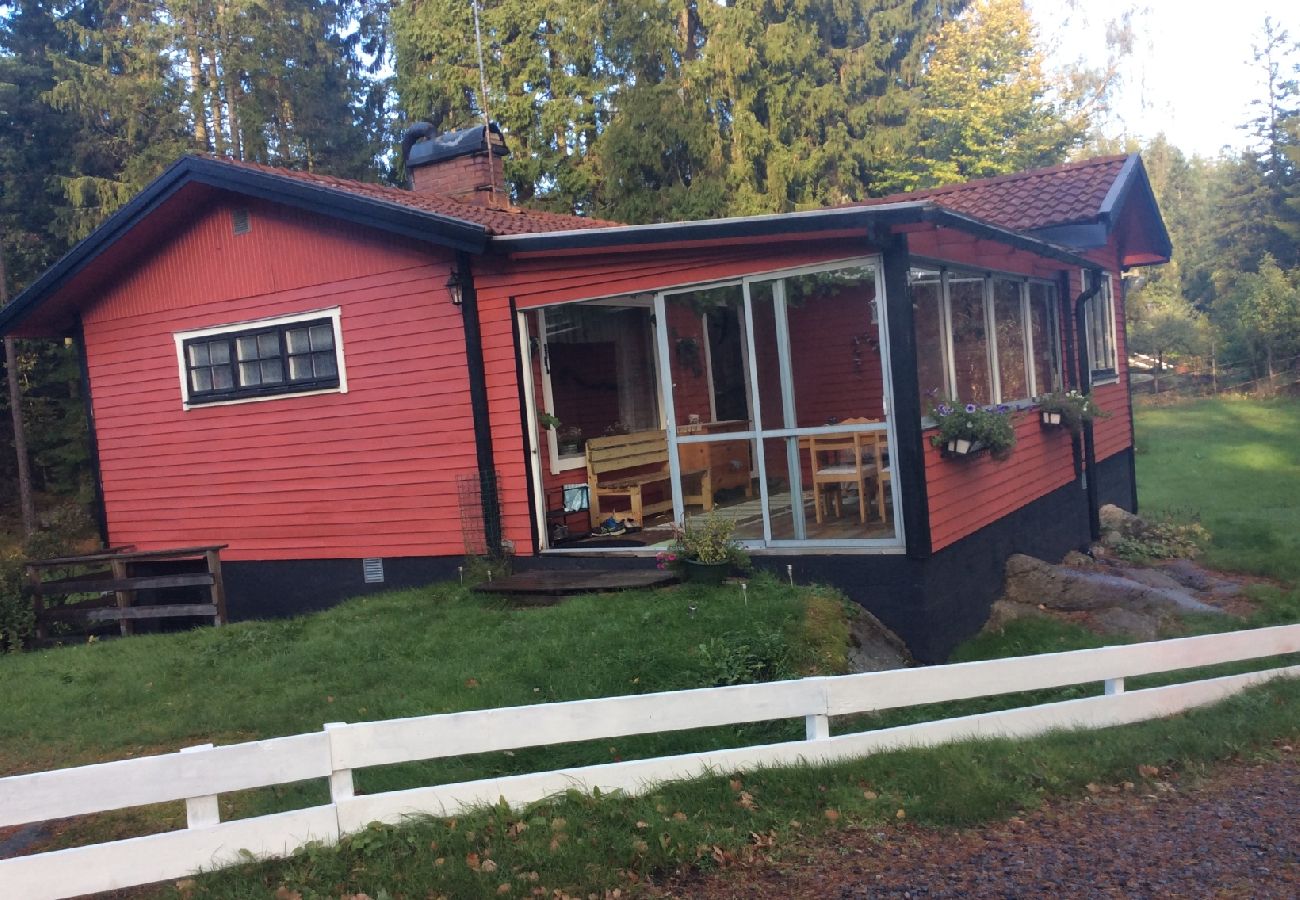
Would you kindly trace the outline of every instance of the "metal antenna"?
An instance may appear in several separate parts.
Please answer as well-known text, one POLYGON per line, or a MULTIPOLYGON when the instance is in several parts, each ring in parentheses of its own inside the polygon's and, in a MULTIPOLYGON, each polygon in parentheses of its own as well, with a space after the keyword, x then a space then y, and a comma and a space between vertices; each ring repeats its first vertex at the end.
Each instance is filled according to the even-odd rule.
POLYGON ((492 162, 493 149, 491 139, 491 119, 485 72, 485 67, 481 35, 480 20, 479 0, 470 0, 473 12, 480 78, 480 99, 485 125, 484 139, 487 146, 488 157, 489 187, 494 204, 497 190, 495 182, 495 168, 492 162))

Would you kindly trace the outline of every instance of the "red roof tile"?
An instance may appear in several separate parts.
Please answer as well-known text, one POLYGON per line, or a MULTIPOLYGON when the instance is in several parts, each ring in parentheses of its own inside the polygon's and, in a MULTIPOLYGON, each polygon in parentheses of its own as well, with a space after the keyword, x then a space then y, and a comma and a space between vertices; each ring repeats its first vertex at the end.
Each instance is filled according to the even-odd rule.
POLYGON ((257 171, 274 176, 305 182, 321 188, 358 195, 381 202, 390 203, 484 226, 493 235, 542 233, 587 228, 607 227, 620 224, 587 217, 516 208, 500 209, 464 203, 450 198, 372 183, 218 157, 207 157, 234 168, 257 171))
POLYGON ((872 205, 888 202, 928 199, 950 210, 1017 231, 1024 231, 1091 220, 1095 218, 1128 157, 1124 155, 1114 155, 1003 176, 879 198, 848 205, 872 205))
MULTIPOLYGON (((946 208, 1017 232, 1094 220, 1128 157, 1115 155, 1003 176, 856 202, 843 206, 863 206, 902 201, 931 200, 946 208)), ((326 189, 340 191, 484 226, 491 235, 530 234, 614 226, 621 224, 583 216, 567 215, 518 208, 500 209, 463 203, 449 198, 382 185, 216 157, 226 165, 306 182, 326 189)))

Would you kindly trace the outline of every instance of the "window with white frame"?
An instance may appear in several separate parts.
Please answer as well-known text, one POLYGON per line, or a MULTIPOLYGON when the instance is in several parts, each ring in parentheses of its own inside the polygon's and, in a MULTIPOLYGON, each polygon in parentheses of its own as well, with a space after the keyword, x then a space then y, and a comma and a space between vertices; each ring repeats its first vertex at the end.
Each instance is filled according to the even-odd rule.
POLYGON ((1050 282, 1017 276, 938 268, 917 267, 909 275, 916 336, 918 381, 925 413, 931 400, 945 398, 984 405, 1025 401, 1061 388, 1056 286, 1050 282))
POLYGON ((636 297, 582 304, 565 304, 538 310, 537 328, 540 336, 540 370, 544 409, 559 422, 548 430, 551 470, 555 472, 585 467, 585 444, 588 439, 658 427, 660 418, 654 362, 651 311, 648 303, 636 297))
MULTIPOLYGON (((1103 274, 1100 289, 1085 303, 1085 332, 1092 383, 1096 383, 1114 379, 1118 374, 1118 367, 1115 332, 1116 328, 1112 284, 1109 274, 1103 274)), ((1084 271, 1084 290, 1092 286, 1092 272, 1084 271)))
POLYGON ((338 308, 175 334, 184 402, 187 406, 261 399, 285 395, 345 390, 338 308))

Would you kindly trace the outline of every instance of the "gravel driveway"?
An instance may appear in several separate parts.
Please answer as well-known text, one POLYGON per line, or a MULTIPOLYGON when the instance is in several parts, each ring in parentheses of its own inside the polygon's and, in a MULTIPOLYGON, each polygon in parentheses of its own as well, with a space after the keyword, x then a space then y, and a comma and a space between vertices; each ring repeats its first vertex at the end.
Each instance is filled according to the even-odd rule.
POLYGON ((1300 898, 1300 761, 1290 754, 1281 762, 1228 765, 1190 789, 1160 784, 1156 795, 1103 789, 1083 800, 1055 803, 1021 817, 969 830, 936 830, 907 825, 834 831, 771 859, 668 885, 665 896, 699 898, 885 898, 1156 897, 1300 898))

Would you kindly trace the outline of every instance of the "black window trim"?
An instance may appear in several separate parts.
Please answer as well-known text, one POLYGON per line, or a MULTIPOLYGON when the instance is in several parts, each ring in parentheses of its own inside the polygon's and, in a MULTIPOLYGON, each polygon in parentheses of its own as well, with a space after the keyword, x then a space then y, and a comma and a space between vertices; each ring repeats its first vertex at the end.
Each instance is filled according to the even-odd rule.
POLYGON ((217 403, 253 400, 278 396, 341 390, 344 383, 341 335, 335 310, 301 316, 209 329, 183 337, 179 342, 185 406, 190 407, 217 403), (286 331, 328 325, 333 337, 335 365, 335 374, 321 378, 289 380, 290 356, 305 355, 288 353, 286 331), (279 356, 285 380, 281 383, 246 387, 239 385, 239 362, 236 350, 236 339, 264 334, 276 334, 279 346, 279 356), (194 389, 192 379, 193 366, 190 362, 190 348, 195 345, 215 343, 225 341, 229 348, 229 365, 235 386, 228 389, 200 391, 194 389))

